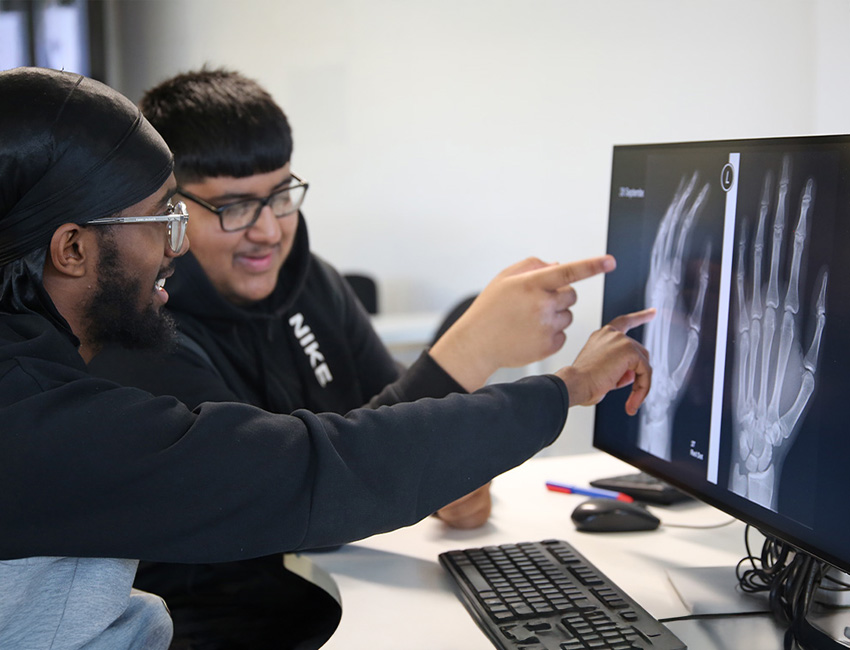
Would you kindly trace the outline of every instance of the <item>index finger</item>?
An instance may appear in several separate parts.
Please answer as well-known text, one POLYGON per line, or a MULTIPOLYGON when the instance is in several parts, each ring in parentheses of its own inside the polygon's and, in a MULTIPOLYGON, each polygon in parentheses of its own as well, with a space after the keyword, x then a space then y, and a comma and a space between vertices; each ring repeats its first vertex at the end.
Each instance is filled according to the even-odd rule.
POLYGON ((642 310, 622 315, 617 317, 610 321, 609 326, 623 333, 625 333, 634 328, 649 322, 655 317, 657 309, 653 307, 642 310))
POLYGON ((557 264, 531 272, 538 278, 545 289, 556 290, 575 282, 603 273, 610 272, 616 268, 616 260, 611 254, 562 264, 557 264))
POLYGON ((636 414, 639 408, 646 398, 649 392, 651 385, 652 369, 645 357, 641 357, 637 367, 633 369, 635 376, 632 386, 632 390, 626 402, 625 407, 627 413, 632 416, 636 414))

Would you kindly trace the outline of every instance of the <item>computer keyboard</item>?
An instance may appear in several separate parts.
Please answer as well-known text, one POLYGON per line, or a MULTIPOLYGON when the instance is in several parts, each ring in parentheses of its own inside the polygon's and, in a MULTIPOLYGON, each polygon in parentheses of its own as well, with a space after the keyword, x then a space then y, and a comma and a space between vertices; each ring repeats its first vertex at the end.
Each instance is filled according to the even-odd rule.
POLYGON ((541 541, 459 550, 442 553, 438 558, 453 579, 460 598, 472 616, 496 646, 505 650, 621 650, 640 649, 679 650, 687 648, 679 639, 641 607, 564 540, 541 541))

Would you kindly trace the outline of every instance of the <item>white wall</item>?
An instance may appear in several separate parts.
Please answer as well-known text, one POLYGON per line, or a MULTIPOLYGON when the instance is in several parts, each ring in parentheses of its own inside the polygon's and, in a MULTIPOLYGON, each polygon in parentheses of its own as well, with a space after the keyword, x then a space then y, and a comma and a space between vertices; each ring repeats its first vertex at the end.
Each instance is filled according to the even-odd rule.
MULTIPOLYGON (((611 148, 616 143, 764 136, 850 131, 850 92, 845 77, 850 61, 850 5, 844 0, 599 0, 592 2, 573 0, 317 0, 112 0, 112 84, 136 101, 143 89, 175 73, 207 64, 235 68, 265 84, 285 109, 295 129, 294 170, 312 183, 305 208, 315 249, 344 270, 366 270, 379 278, 385 311, 446 309, 462 296, 478 290, 501 268, 527 255, 562 261, 604 252, 611 148)), ((584 282, 567 346, 551 363, 552 368, 572 360, 588 334, 600 324, 601 280, 584 282)), ((584 450, 590 446, 592 410, 574 411, 558 450, 584 450)))

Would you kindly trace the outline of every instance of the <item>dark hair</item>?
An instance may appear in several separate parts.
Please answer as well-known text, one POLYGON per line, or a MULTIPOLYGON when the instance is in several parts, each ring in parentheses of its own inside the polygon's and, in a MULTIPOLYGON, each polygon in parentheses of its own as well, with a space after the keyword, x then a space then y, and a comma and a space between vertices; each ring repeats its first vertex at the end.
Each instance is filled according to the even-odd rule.
POLYGON ((180 183, 195 182, 208 177, 223 176, 243 177, 273 171, 285 165, 290 160, 293 146, 290 126, 283 111, 258 83, 237 73, 223 69, 203 69, 178 75, 147 91, 140 104, 141 111, 167 142, 175 158, 175 175, 180 183))

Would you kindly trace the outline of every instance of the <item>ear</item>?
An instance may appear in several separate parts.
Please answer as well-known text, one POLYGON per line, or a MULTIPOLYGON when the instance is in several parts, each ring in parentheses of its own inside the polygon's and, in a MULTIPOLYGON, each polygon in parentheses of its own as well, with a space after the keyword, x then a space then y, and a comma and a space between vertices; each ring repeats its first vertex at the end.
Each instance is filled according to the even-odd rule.
POLYGON ((67 223, 58 227, 52 236, 48 251, 48 259, 54 268, 59 274, 72 277, 83 277, 93 266, 97 261, 95 236, 92 231, 73 223, 67 223))

